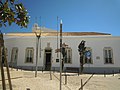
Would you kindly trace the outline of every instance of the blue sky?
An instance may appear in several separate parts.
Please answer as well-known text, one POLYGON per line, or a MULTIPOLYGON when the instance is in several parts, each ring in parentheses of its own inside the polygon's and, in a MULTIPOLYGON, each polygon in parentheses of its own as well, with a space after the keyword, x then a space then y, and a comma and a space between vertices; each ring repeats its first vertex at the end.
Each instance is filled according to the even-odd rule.
MULTIPOLYGON (((19 2, 22 2, 28 11, 29 15, 31 16, 29 26, 28 24, 28 28, 21 28, 14 24, 11 25, 13 26, 2 27, 1 30, 3 33, 12 32, 30 32, 32 31, 32 27, 35 22, 39 23, 38 24, 47 28, 55 29, 56 31, 57 27, 57 15, 63 22, 63 31, 66 32, 98 32, 109 33, 113 35, 114 36, 120 36, 120 0, 19 0, 19 2), (41 18, 41 24, 40 21, 40 16, 41 18), (37 20, 35 19, 37 16, 37 20)), ((59 21, 60 23, 60 20, 59 21)))

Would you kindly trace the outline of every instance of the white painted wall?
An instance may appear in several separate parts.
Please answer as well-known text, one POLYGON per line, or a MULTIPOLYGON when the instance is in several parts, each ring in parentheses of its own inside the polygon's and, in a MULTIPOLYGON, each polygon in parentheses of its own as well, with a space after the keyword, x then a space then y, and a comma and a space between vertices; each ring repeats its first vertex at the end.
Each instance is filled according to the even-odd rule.
MULTIPOLYGON (((79 67, 79 59, 78 46, 82 39, 86 41, 86 47, 91 47, 92 49, 92 54, 93 64, 85 64, 85 67, 120 67, 120 37, 108 36, 76 36, 64 36, 63 39, 63 44, 64 42, 72 48, 72 64, 65 64, 65 67, 79 67), (105 47, 112 47, 113 51, 114 64, 104 64, 103 49, 105 47), (101 57, 99 58, 101 59, 96 59, 97 56, 101 57)), ((11 39, 9 35, 9 38, 5 38, 5 46, 7 47, 8 51, 8 60, 10 63, 11 57, 11 52, 13 47, 18 47, 18 58, 17 65, 20 66, 35 66, 36 60, 36 37, 27 37, 29 36, 23 37, 12 37, 11 39), (25 51, 27 47, 34 47, 34 62, 32 63, 25 63, 25 51)), ((44 51, 47 46, 47 42, 48 44, 50 41, 50 46, 52 49, 52 62, 53 60, 52 66, 55 67, 59 67, 59 63, 56 63, 57 53, 56 55, 55 50, 57 47, 57 37, 49 36, 44 36, 42 37, 41 38, 41 50, 42 48, 41 54, 41 58, 39 58, 38 65, 39 66, 43 66, 44 64, 44 51)))

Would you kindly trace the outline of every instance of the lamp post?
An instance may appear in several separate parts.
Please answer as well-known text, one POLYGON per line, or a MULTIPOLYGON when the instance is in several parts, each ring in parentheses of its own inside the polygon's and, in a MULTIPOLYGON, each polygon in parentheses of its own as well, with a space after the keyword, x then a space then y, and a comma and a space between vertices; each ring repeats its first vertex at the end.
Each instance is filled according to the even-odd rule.
MULTIPOLYGON (((37 73, 38 65, 37 67, 38 61, 38 52, 39 40, 41 36, 41 29, 40 32, 35 32, 36 38, 36 66, 35 77, 37 77, 37 73)), ((41 49, 41 45, 40 48, 41 49)), ((39 51, 41 52, 41 50, 39 51)), ((37 29, 37 28, 36 27, 36 29, 37 29)), ((40 43, 41 43, 41 42, 40 41, 40 43)), ((41 54, 42 53, 40 53, 40 54, 41 54)))

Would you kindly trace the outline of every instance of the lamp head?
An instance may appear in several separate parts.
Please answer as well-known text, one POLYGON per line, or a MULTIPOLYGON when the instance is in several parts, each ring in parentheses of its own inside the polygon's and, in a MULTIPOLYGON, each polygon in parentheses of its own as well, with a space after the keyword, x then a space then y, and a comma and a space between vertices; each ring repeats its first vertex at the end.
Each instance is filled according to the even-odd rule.
POLYGON ((62 24, 62 20, 61 18, 60 24, 62 24))

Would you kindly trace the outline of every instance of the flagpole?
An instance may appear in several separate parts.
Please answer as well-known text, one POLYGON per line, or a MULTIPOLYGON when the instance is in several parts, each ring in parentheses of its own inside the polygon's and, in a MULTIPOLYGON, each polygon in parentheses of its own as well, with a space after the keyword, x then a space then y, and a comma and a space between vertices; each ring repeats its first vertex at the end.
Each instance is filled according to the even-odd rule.
POLYGON ((62 84, 61 86, 62 82, 62 57, 61 59, 62 55, 62 52, 61 54, 62 50, 62 21, 61 19, 60 26, 60 90, 62 90, 62 84))
MULTIPOLYGON (((41 16, 40 17, 40 31, 39 35, 41 36, 41 26, 42 28, 41 16)), ((41 57, 41 37, 40 39, 40 59, 41 57)))
MULTIPOLYGON (((58 49, 58 15, 57 17, 57 51, 58 49)), ((57 53, 57 59, 58 57, 58 51, 57 53)))

